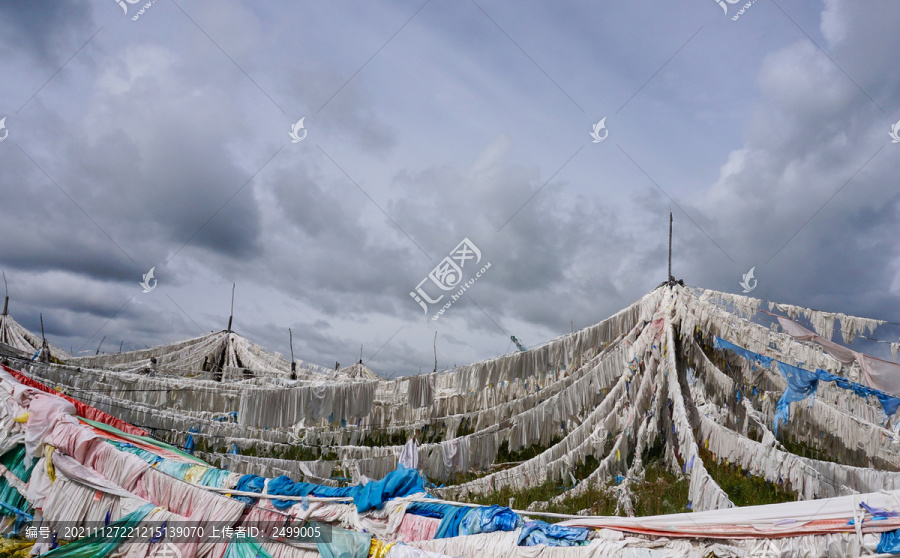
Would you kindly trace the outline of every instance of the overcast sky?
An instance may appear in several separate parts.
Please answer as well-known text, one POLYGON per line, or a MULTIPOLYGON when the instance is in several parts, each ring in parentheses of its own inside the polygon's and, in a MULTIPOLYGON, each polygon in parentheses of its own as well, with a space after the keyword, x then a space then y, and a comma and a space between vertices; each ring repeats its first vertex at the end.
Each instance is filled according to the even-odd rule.
MULTIPOLYGON (((157 0, 132 5, 114 0, 0 2, 0 137, 0 266, 8 277, 13 317, 36 331, 41 311, 50 342, 75 351, 118 351, 174 341, 227 327, 232 283, 236 283, 234 330, 272 350, 288 354, 288 327, 293 329, 295 357, 325 365, 363 361, 384 375, 431 371, 434 332, 440 369, 513 351, 510 334, 529 346, 597 322, 634 301, 666 279, 668 211, 675 213, 673 275, 692 285, 740 294, 742 275, 753 267, 759 298, 900 322, 900 146, 888 135, 900 116, 900 2, 751 0, 748 9, 714 0, 605 2, 390 1, 280 2, 157 0), (451 295, 428 277, 465 237, 480 250, 481 260, 462 260, 463 284, 489 262, 490 266, 437 320, 431 319, 451 295), (443 300, 424 311, 410 295, 424 278, 423 293, 443 300), (152 267, 156 287, 146 294, 138 283, 152 267)), ((896 327, 886 326, 874 337, 898 342, 896 327)), ((872 344, 871 351, 885 357, 886 344, 872 344)), ((459 278, 444 274, 445 287, 459 278)))

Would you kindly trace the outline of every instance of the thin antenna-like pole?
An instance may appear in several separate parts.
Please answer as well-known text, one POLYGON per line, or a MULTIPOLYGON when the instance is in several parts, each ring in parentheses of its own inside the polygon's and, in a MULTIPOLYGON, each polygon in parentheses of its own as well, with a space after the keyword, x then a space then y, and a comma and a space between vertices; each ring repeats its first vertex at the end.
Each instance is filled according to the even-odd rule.
POLYGON ((41 332, 42 334, 42 346, 40 352, 41 361, 47 363, 51 362, 49 346, 46 339, 44 329, 43 321, 42 317, 42 313, 40 313, 41 332))
POLYGON ((437 362, 436 347, 437 331, 435 331, 434 342, 434 355, 435 361, 434 372, 438 371, 437 370, 437 362))
POLYGON ((571 331, 571 333, 574 333, 574 323, 573 319, 570 323, 571 331))
POLYGON ((296 363, 294 357, 293 347, 292 342, 292 332, 290 327, 289 329, 289 341, 291 356, 291 371, 293 375, 296 371, 296 363))
POLYGON ((291 361, 294 362, 294 355, 292 341, 292 332, 290 327, 289 330, 289 341, 291 356, 291 361))
POLYGON ((5 274, 5 269, 2 273, 5 287, 5 299, 4 304, 3 311, 2 315, 8 315, 8 304, 9 300, 8 291, 8 285, 5 274))
POLYGON ((49 346, 45 336, 43 321, 42 317, 42 313, 40 313, 41 332, 42 334, 42 346, 40 352, 41 361, 45 363, 51 362, 51 358, 49 346))
POLYGON ((669 236, 668 251, 668 280, 670 283, 674 282, 674 278, 672 274, 672 242, 673 220, 673 216, 670 210, 669 236))
POLYGON ((95 355, 99 355, 100 349, 104 340, 106 336, 104 336, 101 340, 96 351, 95 355))
POLYGON ((361 343, 360 353, 359 364, 362 364, 363 362, 362 356, 363 354, 363 346, 361 343))
POLYGON ((120 347, 119 352, 120 353, 122 352, 123 344, 124 344, 124 340, 123 339, 120 343, 120 347))
POLYGON ((230 332, 232 331, 233 311, 234 302, 235 288, 235 283, 233 283, 232 295, 231 304, 231 311, 228 323, 227 331, 230 332))

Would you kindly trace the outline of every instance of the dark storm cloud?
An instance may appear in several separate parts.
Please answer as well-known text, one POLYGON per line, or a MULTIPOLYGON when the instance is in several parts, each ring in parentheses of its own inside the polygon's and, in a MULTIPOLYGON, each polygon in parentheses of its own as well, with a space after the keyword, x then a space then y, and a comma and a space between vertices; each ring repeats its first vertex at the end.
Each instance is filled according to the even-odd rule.
POLYGON ((55 70, 81 46, 95 30, 94 26, 92 4, 85 0, 37 0, 28 2, 26 6, 19 2, 0 2, 0 53, 4 56, 24 56, 46 68, 51 66, 55 70))
MULTIPOLYGON (((131 65, 112 65, 104 69, 103 78, 113 91, 99 89, 82 125, 90 129, 88 141, 70 144, 70 160, 76 164, 71 173, 76 179, 74 195, 93 201, 92 206, 100 215, 116 215, 117 235, 140 245, 145 238, 167 241, 165 251, 170 255, 190 239, 193 248, 203 248, 234 257, 252 257, 258 241, 259 219, 255 204, 248 198, 252 189, 242 187, 252 174, 235 164, 233 149, 227 142, 232 137, 237 109, 233 102, 200 84, 191 84, 190 69, 172 60, 173 54, 163 49, 145 49, 126 53, 126 60, 140 56, 143 70, 131 65), (197 234, 201 226, 214 215, 213 219, 197 234)), ((255 150, 250 163, 260 167, 275 150, 273 145, 270 151, 255 150)), ((161 256, 158 243, 154 253, 141 256, 161 256)))
MULTIPOLYGON (((406 194, 394 206, 400 219, 409 224, 413 234, 435 247, 435 263, 444 256, 464 237, 470 238, 482 250, 484 261, 492 262, 492 268, 470 295, 495 319, 518 319, 539 324, 558 331, 577 317, 582 324, 590 316, 610 309, 621 297, 597 296, 599 290, 607 293, 613 274, 621 273, 629 238, 625 225, 612 209, 584 196, 568 199, 564 195, 567 183, 555 179, 541 189, 546 180, 537 169, 523 167, 508 161, 509 140, 501 139, 485 149, 481 159, 463 172, 450 169, 431 169, 419 174, 406 174, 398 180, 406 194), (426 217, 436 214, 454 217, 429 221, 426 217), (532 200, 524 203, 540 189, 532 200)), ((467 314, 481 329, 496 328, 474 304, 468 304, 467 314)), ((424 276, 431 268, 423 264, 417 274, 424 276)), ((396 290, 397 296, 405 295, 404 285, 396 290)))
POLYGON ((59 188, 20 151, 7 149, 0 156, 5 181, 14 185, 3 199, 4 214, 2 226, 4 242, 2 253, 4 267, 35 273, 51 269, 69 271, 101 281, 115 280, 124 281, 133 277, 134 269, 127 257, 106 234, 92 222, 90 215, 99 215, 88 203, 70 200, 60 189, 71 190, 71 185, 63 180, 59 188), (52 261, 53 265, 48 268, 47 261, 52 261), (88 210, 87 216, 81 208, 88 210))

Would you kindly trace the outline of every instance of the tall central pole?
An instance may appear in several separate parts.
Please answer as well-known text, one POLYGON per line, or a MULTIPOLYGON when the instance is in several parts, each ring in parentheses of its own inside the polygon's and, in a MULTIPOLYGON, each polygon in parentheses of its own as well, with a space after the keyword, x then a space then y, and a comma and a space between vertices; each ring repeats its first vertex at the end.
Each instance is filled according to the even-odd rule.
POLYGON ((296 379, 296 362, 294 356, 292 341, 292 332, 290 327, 289 329, 289 340, 291 356, 291 379, 296 379))
POLYGON ((8 291, 8 286, 5 275, 5 271, 4 270, 2 274, 5 286, 5 297, 3 310, 2 315, 8 315, 8 304, 9 300, 8 291))
POLYGON ((233 283, 232 295, 231 302, 231 311, 228 323, 227 331, 230 332, 232 331, 233 312, 234 300, 235 288, 235 284, 233 283))
POLYGON ((674 282, 674 278, 672 274, 672 242, 673 220, 672 212, 670 211, 669 233, 668 252, 668 280, 670 283, 674 282))

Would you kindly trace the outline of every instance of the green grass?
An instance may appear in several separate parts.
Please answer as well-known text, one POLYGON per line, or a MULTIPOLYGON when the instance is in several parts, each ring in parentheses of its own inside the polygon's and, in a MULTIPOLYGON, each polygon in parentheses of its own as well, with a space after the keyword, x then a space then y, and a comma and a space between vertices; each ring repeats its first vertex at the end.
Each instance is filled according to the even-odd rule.
MULTIPOLYGON (((616 502, 615 498, 610 494, 605 491, 608 485, 599 486, 591 485, 586 491, 578 495, 565 498, 561 503, 551 503, 546 511, 554 513, 569 514, 577 514, 584 510, 589 510, 589 515, 597 515, 610 516, 615 514, 616 502)), ((549 518, 543 519, 549 522, 559 521, 559 519, 549 518)))
POLYGON ((642 482, 633 483, 631 487, 633 496, 632 500, 635 516, 643 516, 690 512, 687 507, 689 492, 689 479, 685 477, 680 477, 670 472, 665 464, 665 447, 664 438, 658 437, 655 444, 645 449, 641 457, 644 465, 644 478, 642 482))
POLYGON ((750 475, 737 466, 714 461, 711 452, 700 447, 700 454, 706 468, 712 478, 728 495, 730 500, 737 506, 761 505, 797 501, 797 495, 792 491, 788 480, 781 485, 768 481, 763 478, 750 475))
MULTIPOLYGON (((689 480, 685 478, 680 478, 667 471, 663 463, 664 447, 661 443, 644 452, 645 476, 644 481, 631 484, 635 516, 643 516, 687 512, 689 480)), ((534 501, 548 501, 563 494, 572 487, 567 473, 562 480, 548 480, 538 486, 516 492, 506 487, 489 494, 470 496, 466 501, 483 505, 494 505, 509 506, 512 497, 513 508, 523 510, 534 501)), ((584 493, 550 504, 546 511, 564 514, 577 514, 582 511, 592 515, 614 515, 617 503, 615 496, 607 490, 612 483, 608 482, 598 486, 592 485, 584 493)), ((589 456, 570 471, 577 480, 582 480, 597 468, 599 462, 594 456, 589 456)), ((559 521, 553 518, 542 518, 550 522, 559 521)))
POLYGON ((644 481, 632 485, 633 498, 632 498, 635 516, 643 516, 690 512, 687 507, 689 492, 689 479, 685 477, 678 477, 666 469, 662 460, 660 459, 646 464, 644 481))
POLYGON ((564 486, 559 482, 548 480, 542 484, 522 491, 513 492, 510 488, 506 487, 488 494, 476 495, 472 495, 463 501, 487 506, 492 505, 509 506, 511 497, 513 500, 512 508, 523 510, 530 504, 535 501, 547 501, 564 492, 570 486, 564 486))
POLYGON ((561 438, 555 437, 550 441, 549 446, 542 446, 538 444, 533 444, 513 452, 509 452, 509 446, 507 441, 501 442, 498 448, 496 463, 515 463, 528 460, 539 455, 548 449, 561 441, 561 438))

